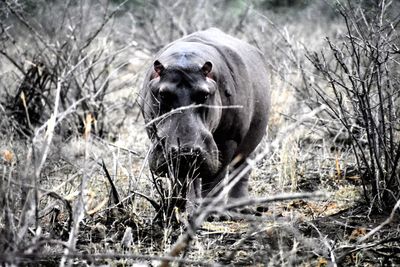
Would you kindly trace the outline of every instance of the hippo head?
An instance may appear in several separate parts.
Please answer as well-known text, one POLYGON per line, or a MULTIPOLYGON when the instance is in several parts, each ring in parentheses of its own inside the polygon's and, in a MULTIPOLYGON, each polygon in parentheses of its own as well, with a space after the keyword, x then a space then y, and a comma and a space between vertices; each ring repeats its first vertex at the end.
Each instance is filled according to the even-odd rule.
POLYGON ((202 64, 168 65, 156 60, 150 73, 150 77, 145 87, 144 103, 142 107, 144 117, 147 124, 147 131, 152 141, 152 147, 149 158, 150 169, 158 175, 172 175, 178 178, 187 178, 213 176, 218 172, 220 164, 218 148, 212 136, 218 126, 221 116, 221 109, 214 106, 221 106, 221 100, 212 71, 213 66, 211 62, 207 61, 202 64))

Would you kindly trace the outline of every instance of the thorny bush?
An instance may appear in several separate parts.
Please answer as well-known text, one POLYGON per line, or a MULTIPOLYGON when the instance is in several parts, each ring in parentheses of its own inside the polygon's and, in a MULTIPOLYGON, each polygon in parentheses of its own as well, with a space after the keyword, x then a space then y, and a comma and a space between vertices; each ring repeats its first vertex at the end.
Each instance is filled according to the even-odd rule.
POLYGON ((365 199, 375 210, 388 211, 400 197, 400 138, 399 134, 400 124, 400 80, 398 74, 400 69, 399 30, 400 17, 388 14, 393 7, 384 0, 374 7, 376 12, 366 13, 361 6, 353 6, 349 0, 346 5, 338 5, 338 9, 346 24, 346 32, 341 41, 334 42, 329 39, 327 41, 330 52, 313 53, 309 52, 308 57, 318 72, 329 85, 331 92, 315 83, 313 87, 322 101, 329 107, 329 114, 340 121, 343 126, 343 131, 347 133, 349 141, 356 157, 358 167, 362 177, 365 199))
POLYGON ((31 19, 23 7, 16 1, 5 1, 2 5, 2 11, 0 23, 0 53, 5 61, 10 62, 20 73, 8 78, 3 76, 2 84, 6 89, 2 94, 0 104, 4 107, 6 116, 14 121, 14 130, 22 136, 32 136, 36 128, 48 121, 52 113, 57 87, 60 87, 60 103, 58 123, 56 130, 63 138, 67 138, 76 133, 83 133, 84 126, 83 122, 86 114, 92 114, 96 120, 94 131, 98 136, 104 136, 107 132, 104 117, 108 107, 104 100, 105 96, 109 93, 109 83, 112 76, 111 65, 116 69, 122 66, 114 66, 119 51, 106 46, 107 41, 106 26, 113 17, 116 11, 110 11, 100 3, 82 1, 76 6, 73 1, 69 1, 62 7, 50 5, 45 3, 37 4, 35 11, 40 20, 38 24, 31 19), (93 14, 96 9, 101 15, 93 14), (16 78, 21 82, 15 83, 16 78), (26 50, 21 54, 21 49, 26 50))

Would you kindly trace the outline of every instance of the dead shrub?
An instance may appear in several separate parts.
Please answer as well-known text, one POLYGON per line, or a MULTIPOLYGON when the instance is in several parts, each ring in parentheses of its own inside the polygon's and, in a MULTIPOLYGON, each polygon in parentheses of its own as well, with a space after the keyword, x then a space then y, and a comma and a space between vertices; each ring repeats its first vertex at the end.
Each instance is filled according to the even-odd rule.
POLYGON ((361 5, 356 5, 348 0, 347 4, 338 4, 338 10, 346 24, 346 31, 340 41, 332 41, 327 38, 328 50, 317 53, 308 52, 308 57, 324 81, 328 83, 329 89, 315 83, 313 87, 322 102, 328 106, 328 112, 331 117, 339 120, 348 136, 348 140, 356 157, 358 168, 362 175, 365 200, 373 207, 381 211, 388 211, 400 197, 400 178, 399 174, 400 146, 400 137, 398 133, 400 125, 399 117, 400 113, 400 80, 398 76, 400 52, 399 47, 399 30, 400 18, 389 14, 394 7, 395 3, 381 1, 373 7, 375 12, 366 12, 361 5))

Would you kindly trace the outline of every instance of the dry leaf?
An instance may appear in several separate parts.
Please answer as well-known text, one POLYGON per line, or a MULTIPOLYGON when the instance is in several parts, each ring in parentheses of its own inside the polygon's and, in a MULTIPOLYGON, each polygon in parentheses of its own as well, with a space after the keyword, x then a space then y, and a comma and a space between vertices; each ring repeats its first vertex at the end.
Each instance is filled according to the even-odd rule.
POLYGON ((326 213, 324 214, 334 214, 338 212, 340 210, 337 203, 335 202, 330 202, 326 204, 324 212, 326 213))
POLYGON ((174 211, 175 217, 178 223, 182 222, 181 221, 181 218, 182 216, 178 207, 174 207, 174 211))
POLYGON ((84 134, 84 139, 87 140, 88 140, 90 135, 92 124, 94 120, 94 118, 91 113, 89 113, 86 115, 85 124, 84 122, 85 127, 84 134))
POLYGON ((317 265, 315 266, 320 267, 326 266, 328 265, 328 261, 324 258, 323 257, 319 257, 317 263, 317 265))
POLYGON ((337 153, 336 154, 336 158, 335 162, 336 160, 336 165, 337 177, 340 178, 341 176, 341 170, 339 161, 339 157, 337 153))
POLYGON ((108 202, 108 198, 104 198, 103 201, 102 201, 95 207, 88 211, 87 212, 88 215, 91 215, 97 212, 103 208, 107 203, 108 202))
POLYGON ((363 236, 365 236, 367 231, 366 228, 362 227, 361 227, 354 229, 349 237, 349 240, 354 241, 363 236))
POLYGON ((23 103, 23 105, 25 108, 26 110, 26 100, 25 95, 23 91, 21 91, 20 97, 23 103))
POLYGON ((13 159, 13 154, 12 152, 8 150, 4 150, 3 153, 3 157, 6 162, 11 163, 13 159))
POLYGON ((75 191, 65 196, 64 197, 65 200, 70 201, 74 200, 79 194, 81 192, 77 191, 75 191))
POLYGON ((358 181, 361 180, 361 177, 357 175, 353 176, 347 176, 346 179, 354 181, 358 181))
POLYGON ((287 206, 288 209, 295 208, 293 209, 303 208, 308 206, 308 202, 301 199, 297 200, 294 200, 290 202, 287 206))

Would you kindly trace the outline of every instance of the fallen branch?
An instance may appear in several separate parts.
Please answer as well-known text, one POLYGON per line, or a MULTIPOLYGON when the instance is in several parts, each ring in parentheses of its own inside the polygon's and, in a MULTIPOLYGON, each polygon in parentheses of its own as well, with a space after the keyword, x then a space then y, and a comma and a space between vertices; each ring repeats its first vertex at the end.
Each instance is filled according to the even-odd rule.
POLYGON ((300 199, 325 199, 329 198, 331 194, 323 192, 313 192, 311 193, 284 193, 269 197, 261 198, 254 198, 242 200, 223 206, 222 208, 226 210, 229 210, 242 207, 254 205, 264 204, 281 201, 300 199))
POLYGON ((393 221, 396 211, 400 206, 400 199, 399 199, 392 210, 390 215, 385 221, 375 228, 373 229, 367 234, 358 240, 357 243, 359 244, 364 242, 371 237, 376 233, 379 231, 386 225, 393 221))
POLYGON ((337 262, 340 266, 340 263, 344 260, 346 256, 355 252, 362 250, 373 248, 387 243, 400 242, 400 238, 385 238, 385 239, 374 242, 361 244, 350 246, 342 246, 334 250, 344 249, 345 251, 341 256, 337 258, 337 262))

